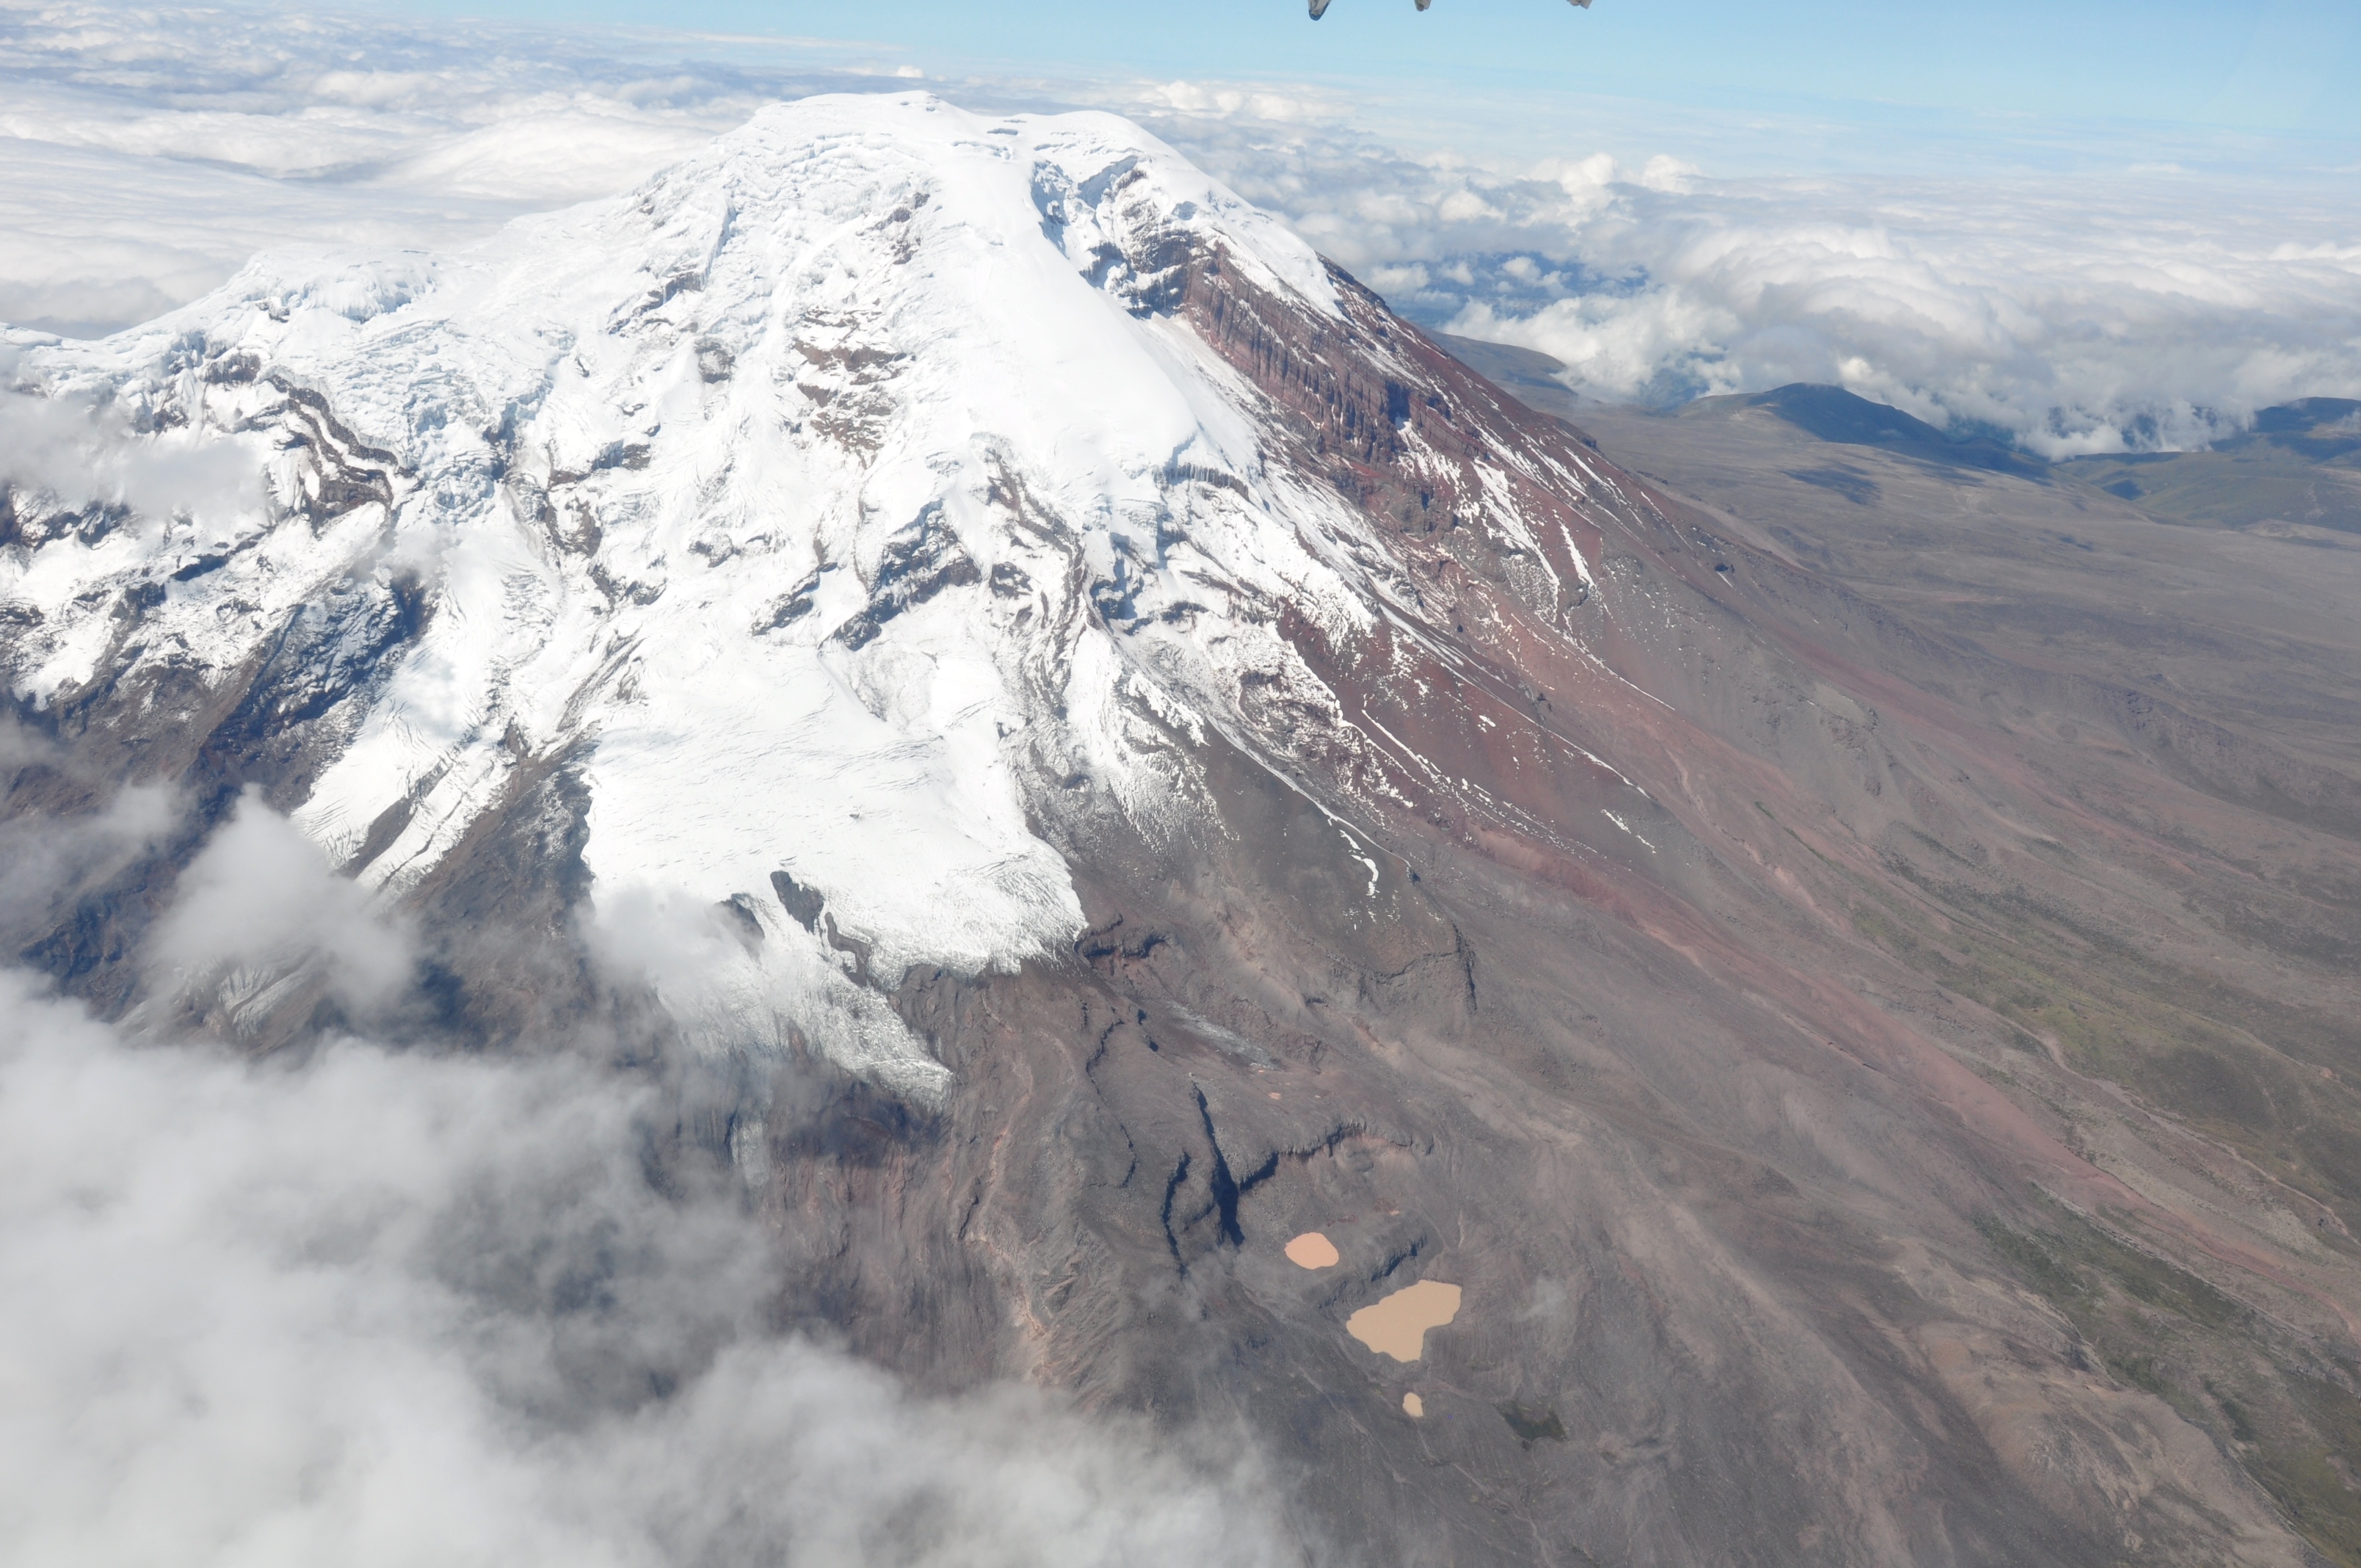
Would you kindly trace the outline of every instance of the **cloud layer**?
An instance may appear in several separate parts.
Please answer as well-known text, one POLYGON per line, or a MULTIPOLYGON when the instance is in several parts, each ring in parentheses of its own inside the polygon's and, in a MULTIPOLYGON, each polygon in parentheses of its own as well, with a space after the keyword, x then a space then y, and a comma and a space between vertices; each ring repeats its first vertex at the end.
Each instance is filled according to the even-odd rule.
POLYGON ((11 367, 9 349, 0 345, 0 488, 20 488, 32 497, 19 510, 32 510, 47 500, 60 510, 121 504, 149 519, 186 515, 214 519, 247 509, 261 499, 258 455, 233 442, 202 442, 178 432, 140 439, 114 412, 16 392, 4 385, 11 367))
MULTIPOLYGON (((2169 164, 2128 133, 2093 131, 2064 152, 2024 157, 2020 142, 1931 144, 1911 177, 1849 175, 1828 125, 1762 122, 1683 136, 1663 114, 1631 116, 1610 157, 1593 130, 1534 130, 1531 104, 1433 106, 1337 85, 969 79, 927 84, 980 106, 1099 104, 1137 115, 1277 213, 1426 324, 1532 345, 1564 359, 1587 395, 1659 401, 1807 379, 1835 382, 1961 428, 1999 430, 2050 455, 2201 442, 2267 404, 2305 395, 2361 395, 2361 192, 2351 166, 2257 144, 2169 164), (2013 159, 2007 169, 1978 167, 1977 148, 2013 159)), ((329 12, 123 10, 73 4, 0 12, 0 319, 75 332, 125 325, 196 294, 264 246, 460 244, 515 213, 620 190, 768 99, 818 90, 903 87, 908 67, 846 47, 340 17, 329 12)))
MULTIPOLYGON (((0 970, 0 1527, 24 1568, 145 1564, 489 1564, 587 1568, 775 1564, 967 1568, 1279 1563, 1284 1537, 1272 1495, 1240 1465, 1124 1417, 1083 1417, 1035 1390, 1000 1385, 961 1398, 920 1398, 879 1369, 764 1326, 779 1284, 771 1237, 747 1212, 733 1173, 656 1157, 679 1113, 660 1085, 566 1057, 522 1064, 332 1042, 300 1061, 247 1062, 201 1042, 130 1038, 17 970, 0 970)), ((401 944, 280 821, 249 802, 202 857, 166 942, 203 939, 209 961, 281 962, 290 908, 323 916, 312 957, 339 986, 377 986, 401 944)), ((153 830, 154 801, 118 810, 117 836, 153 830)))
POLYGON ((621 191, 778 97, 895 79, 840 49, 730 47, 730 62, 677 59, 685 40, 562 32, 264 7, 217 10, 131 9, 71 1, 45 6, 0 4, 0 320, 81 334, 141 322, 214 286, 262 247, 447 247, 477 238, 511 216, 621 191))
POLYGON ((1668 153, 1628 162, 1609 155, 1473 159, 1407 149, 1351 127, 1202 89, 1139 93, 1135 109, 1428 326, 1533 347, 1566 362, 1575 389, 1601 400, 1665 402, 1806 380, 1838 384, 1945 425, 2004 433, 2048 455, 2205 442, 2262 407, 2301 396, 2361 396, 2361 187, 2344 175, 2202 174, 2100 159, 2078 168, 1935 178, 1862 174, 1716 179, 1668 153))

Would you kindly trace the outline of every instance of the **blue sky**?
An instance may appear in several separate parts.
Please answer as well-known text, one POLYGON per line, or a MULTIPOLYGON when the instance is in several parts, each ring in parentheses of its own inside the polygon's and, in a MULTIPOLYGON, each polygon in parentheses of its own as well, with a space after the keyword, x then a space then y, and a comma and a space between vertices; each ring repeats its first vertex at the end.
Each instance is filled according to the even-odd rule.
POLYGON ((934 73, 1098 71, 1305 81, 1362 77, 1426 84, 1444 96, 1565 93, 1633 98, 1723 110, 1857 109, 1870 123, 1889 124, 1894 109, 1916 108, 1999 122, 2135 121, 2177 135, 2237 128, 2361 141, 2361 5, 2353 0, 2274 0, 2228 5, 2190 0, 1989 0, 1974 5, 1884 0, 1601 0, 1587 14, 1556 0, 1442 0, 1422 16, 1405 0, 1337 0, 1323 22, 1310 24, 1299 0, 1200 0, 1182 5, 1044 0, 994 5, 969 0, 899 0, 887 5, 741 0, 461 0, 432 8, 439 14, 620 22, 866 42, 934 73))
POLYGON ((438 248, 467 244, 514 214, 618 194, 774 101, 821 91, 927 90, 983 111, 1090 107, 1132 115, 1426 324, 1547 351, 1583 397, 1650 402, 1806 380, 1838 383, 1936 422, 2005 431, 2053 456, 2144 443, 2200 444, 2290 397, 2361 395, 2361 0, 2276 0, 2219 8, 2190 0, 1988 0, 1980 6, 1841 0, 1601 0, 1587 13, 1548 0, 1342 0, 1315 26, 1294 0, 1194 0, 1187 5, 906 0, 888 6, 692 0, 369 0, 364 12, 293 0, 237 0, 189 10, 104 0, 0 1, 0 322, 89 336, 147 319, 221 283, 258 250, 289 246, 438 248))

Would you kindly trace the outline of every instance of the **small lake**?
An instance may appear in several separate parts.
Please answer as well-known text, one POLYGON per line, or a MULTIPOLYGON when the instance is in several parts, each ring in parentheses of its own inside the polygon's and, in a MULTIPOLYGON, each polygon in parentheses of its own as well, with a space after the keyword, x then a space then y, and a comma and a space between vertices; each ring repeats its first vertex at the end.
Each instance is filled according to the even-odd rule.
POLYGON ((1289 1260, 1304 1268, 1315 1270, 1334 1266, 1341 1259, 1338 1250, 1323 1233, 1310 1232, 1297 1236, 1285 1245, 1284 1252, 1289 1260))
POLYGON ((1408 1286, 1354 1313, 1345 1324, 1348 1333, 1373 1351, 1403 1362, 1422 1360, 1426 1331, 1450 1323, 1455 1317, 1463 1296, 1458 1285, 1429 1280, 1408 1286))

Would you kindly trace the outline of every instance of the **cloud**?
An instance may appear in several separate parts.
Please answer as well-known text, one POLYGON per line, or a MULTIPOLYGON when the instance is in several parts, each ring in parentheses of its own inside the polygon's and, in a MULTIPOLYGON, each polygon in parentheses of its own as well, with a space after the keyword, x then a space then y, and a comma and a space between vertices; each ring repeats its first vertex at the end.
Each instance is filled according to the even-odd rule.
MULTIPOLYGON (((775 1237, 725 1161, 677 1141, 686 1108, 730 1092, 731 1073, 692 1065, 664 1078, 559 1048, 529 1060, 389 1049, 347 1036, 256 1061, 147 1023, 110 1025, 22 970, 0 967, 0 1508, 11 1563, 31 1568, 470 1564, 512 1568, 697 1568, 731 1563, 818 1568, 1073 1568, 1301 1563, 1304 1551, 1240 1434, 1162 1431, 1137 1416, 1082 1412, 1041 1389, 992 1383, 960 1397, 918 1397, 886 1371, 769 1324, 787 1281, 775 1237)), ((148 956, 154 964, 305 962, 383 992, 398 988, 407 939, 283 819, 248 797, 191 864, 148 956)), ((86 870, 73 853, 20 859, 19 850, 79 836, 115 853, 150 843, 173 824, 162 792, 132 788, 85 819, 19 816, 0 851, 7 895, 51 907, 86 870)), ((38 734, 0 725, 0 770, 67 776, 72 762, 38 734)))
POLYGON ((212 982, 242 998, 258 998, 280 981, 305 972, 318 974, 347 1011, 365 1014, 382 1008, 408 986, 417 959, 411 933, 360 883, 335 874, 319 847, 253 794, 247 794, 181 874, 177 905, 159 924, 151 941, 151 958, 182 987, 212 982))
MULTIPOLYGON (((2080 130, 2045 146, 1990 126, 1868 137, 1904 147, 1869 175, 1861 126, 1600 101, 1575 117, 1522 100, 1440 104, 1385 83, 975 78, 931 85, 982 108, 1103 106, 1137 116, 1431 326, 1533 346, 1568 362, 1576 389, 1600 399, 1664 401, 1807 379, 1833 382, 1964 430, 1997 430, 2050 455, 2205 441, 2269 403, 2304 395, 2361 395, 2361 201, 2348 175, 2268 146, 2080 130)), ((318 11, 121 9, 71 3, 1 14, 0 319, 83 334, 135 323, 224 280, 257 248, 298 243, 374 249, 461 245, 518 213, 620 191, 768 100, 822 90, 899 89, 909 66, 864 64, 862 46, 390 18, 318 11)))
MULTIPOLYGON (((95 812, 63 817, 27 812, 0 819, 0 938, 15 952, 50 928, 60 905, 113 879, 159 845, 171 830, 177 816, 170 790, 145 784, 112 792, 95 812)), ((11 716, 0 712, 0 800, 43 775, 74 793, 82 784, 62 751, 11 716)))
POLYGON ((1468 296, 1445 323, 1450 329, 1537 347, 1568 363, 1578 386, 1605 398, 1744 391, 1796 380, 1834 383, 1941 423, 2000 429, 2051 457, 2137 446, 2202 444, 2272 402, 2361 391, 2361 247, 2319 236, 2291 243, 2289 224, 2247 224, 2240 214, 2202 215, 2159 192, 2122 190, 2102 209, 2059 190, 1892 192, 1689 180, 1685 189, 1620 188, 1601 213, 1574 225, 1559 254, 1609 286, 1578 287, 1550 302, 1468 296))
POLYGON ((772 100, 834 86, 907 85, 854 62, 841 47, 738 39, 714 59, 679 58, 697 40, 248 6, 224 9, 130 8, 70 1, 38 7, 0 5, 0 322, 92 336, 147 320, 222 281, 260 249, 298 244, 369 249, 465 245, 516 214, 623 191, 772 100))
MULTIPOLYGON (((0 387, 0 488, 12 488, 49 498, 62 510, 93 503, 123 505, 149 519, 181 515, 216 519, 251 509, 261 498, 257 455, 236 440, 200 440, 193 432, 136 433, 116 414, 64 399, 30 396, 0 387)), ((5 349, 0 349, 0 377, 11 368, 5 349)))
POLYGON ((1628 164, 1604 152, 1534 158, 1493 150, 1485 160, 1411 150, 1345 121, 1303 130, 1201 87, 1185 98, 1139 91, 1129 101, 1141 115, 1431 327, 1538 348, 1567 363, 1575 389, 1603 400, 1670 401, 1806 380, 1834 383, 1960 430, 2002 432, 2048 455, 2204 443, 2243 423, 2256 409, 2305 395, 2361 396, 2361 203, 2347 180, 2103 166, 1981 174, 1712 178, 1693 161, 1661 153, 1628 164))
POLYGON ((651 1565, 760 1562, 820 1565, 1268 1563, 1280 1560, 1272 1499, 1249 1478, 1126 1420, 1082 1417, 1036 1391, 999 1386, 962 1398, 922 1398, 838 1352, 762 1330, 773 1278, 767 1237, 719 1185, 676 1170, 660 1192, 643 1168, 661 1100, 571 1059, 517 1065, 395 1054, 347 1041, 295 1066, 246 1063, 195 1045, 138 1048, 20 972, 0 973, 0 1508, 16 1564, 245 1563, 651 1565))

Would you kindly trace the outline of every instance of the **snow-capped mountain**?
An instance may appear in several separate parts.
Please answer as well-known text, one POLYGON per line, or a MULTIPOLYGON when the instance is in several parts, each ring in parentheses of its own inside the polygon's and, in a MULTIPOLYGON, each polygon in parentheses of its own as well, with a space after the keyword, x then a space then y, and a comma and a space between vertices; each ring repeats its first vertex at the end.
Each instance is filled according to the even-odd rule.
POLYGON ((1454 605, 1329 470, 1380 449, 1421 495, 1417 512, 1503 551, 1515 587, 1553 620, 1596 583, 1563 501, 1605 487, 1579 455, 1466 450, 1479 411, 1449 409, 1378 311, 1301 243, 1126 122, 1100 115, 993 121, 921 96, 816 100, 772 110, 624 201, 527 221, 461 256, 262 260, 196 306, 99 347, 37 345, 17 373, 47 397, 98 402, 172 448, 230 444, 266 476, 254 499, 98 525, 1 568, 0 596, 45 609, 13 648, 16 688, 45 706, 106 684, 217 686, 262 661, 318 711, 294 818, 354 875, 397 896, 434 872, 539 760, 578 752, 590 802, 584 854, 597 906, 737 904, 766 938, 683 1002, 720 1040, 774 1042, 822 994, 843 1014, 819 1040, 913 1083, 940 1070, 848 977, 930 963, 974 971, 1066 948, 1083 922, 1062 858, 1034 828, 1060 792, 1092 790, 1142 824, 1178 821, 1191 779, 1169 739, 1209 725, 1280 756, 1299 747, 1263 693, 1340 711, 1290 628, 1333 644, 1444 633, 1454 605), (1301 396, 1328 400, 1312 449, 1280 417, 1301 396))
MULTIPOLYGON (((1682 499, 1483 379, 1302 244, 1132 125, 1101 115, 991 118, 915 95, 813 99, 772 109, 624 200, 530 219, 459 255, 266 258, 184 311, 97 344, 10 334, 4 407, 43 455, 0 488, 0 663, 14 698, 0 825, 55 827, 57 900, 28 905, 0 875, 0 921, 25 960, 127 1025, 201 1028, 259 1054, 355 1021, 299 931, 276 959, 164 970, 144 940, 248 793, 289 817, 346 877, 321 909, 402 924, 418 959, 378 1031, 505 1051, 563 1042, 677 1094, 673 1144, 735 1174, 791 1266, 779 1313, 939 1387, 1016 1374, 1173 1421, 1236 1422, 1301 1508, 1316 1561, 2300 1563, 2304 1552, 2213 1416, 2103 1376, 2081 1338, 2105 1287, 2045 1299, 2012 1272, 2062 1228, 2169 1257, 2250 1305, 2141 1362, 2209 1391, 2267 1338, 2277 1366, 2324 1366, 2361 1291, 2329 1220, 2186 1127, 2129 1119, 2049 997, 2166 993, 2127 954, 2223 949, 2202 911, 2253 898, 2254 865, 2349 855, 2355 785, 2178 707, 1938 620, 1975 592, 1857 590, 1820 532, 1682 499), (1396 1354, 1350 1325, 1411 1282, 1452 1287, 1453 1316, 1396 1354)), ((1960 532, 2026 514, 2114 527, 2045 477, 1858 453, 1884 477, 1789 454, 1773 472, 1835 507, 1927 485, 1960 532)))

